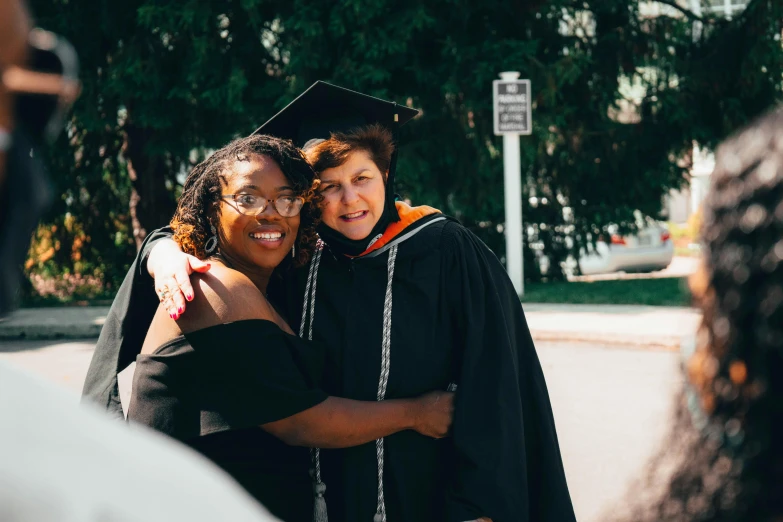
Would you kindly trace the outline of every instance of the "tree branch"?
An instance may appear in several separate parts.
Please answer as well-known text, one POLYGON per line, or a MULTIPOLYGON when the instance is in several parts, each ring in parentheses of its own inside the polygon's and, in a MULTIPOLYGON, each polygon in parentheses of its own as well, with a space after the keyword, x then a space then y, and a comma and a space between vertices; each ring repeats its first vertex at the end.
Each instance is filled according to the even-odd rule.
POLYGON ((685 15, 689 20, 694 21, 705 22, 704 18, 697 15, 691 11, 677 4, 676 0, 653 0, 657 3, 669 6, 679 11, 685 15))

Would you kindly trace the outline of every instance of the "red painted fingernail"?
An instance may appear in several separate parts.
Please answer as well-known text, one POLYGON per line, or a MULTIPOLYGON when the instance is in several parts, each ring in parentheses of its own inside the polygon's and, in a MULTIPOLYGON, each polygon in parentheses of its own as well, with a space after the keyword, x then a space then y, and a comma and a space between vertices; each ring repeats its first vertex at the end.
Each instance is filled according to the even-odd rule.
POLYGON ((171 313, 169 314, 171 319, 175 319, 175 314, 171 313))
POLYGON ((186 297, 186 298, 188 301, 192 301, 193 297, 191 294, 187 294, 186 297))
POLYGON ((179 307, 178 310, 178 314, 181 314, 183 312, 183 308, 181 307, 179 307))

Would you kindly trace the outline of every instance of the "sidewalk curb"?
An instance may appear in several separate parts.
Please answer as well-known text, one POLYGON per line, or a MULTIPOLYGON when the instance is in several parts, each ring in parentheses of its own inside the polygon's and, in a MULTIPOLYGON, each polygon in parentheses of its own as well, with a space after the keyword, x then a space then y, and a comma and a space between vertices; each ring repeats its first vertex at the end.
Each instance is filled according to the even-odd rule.
MULTIPOLYGON (((662 317, 667 320, 673 314, 688 314, 692 316, 693 312, 686 309, 670 309, 645 307, 631 308, 624 306, 602 306, 598 314, 595 307, 572 305, 552 305, 532 304, 527 307, 528 325, 534 341, 550 343, 587 343, 612 347, 643 350, 679 351, 685 335, 690 335, 690 327, 657 331, 648 329, 641 331, 625 328, 618 331, 614 325, 617 320, 623 320, 627 317, 631 320, 646 320, 647 314, 654 314, 650 320, 660 320, 660 313, 669 314, 662 317), (567 316, 569 324, 564 324, 563 315, 567 316)), ((52 340, 97 339, 110 308, 105 306, 89 307, 21 309, 6 317, 0 319, 0 340, 52 340)))
POLYGON ((96 339, 99 337, 102 325, 72 325, 62 326, 58 325, 42 326, 38 326, 33 329, 27 326, 19 325, 5 325, 0 328, 0 340, 62 340, 85 339, 96 339))
POLYGON ((680 351, 682 340, 681 336, 638 336, 631 338, 627 335, 584 332, 564 332, 541 330, 531 330, 531 335, 534 341, 552 343, 574 343, 595 344, 618 348, 675 352, 680 351))
POLYGON ((21 309, 6 317, 0 319, 0 340, 54 340, 77 339, 97 339, 104 323, 109 307, 95 307, 83 308, 75 307, 73 308, 41 308, 21 309))
MULTIPOLYGON (((597 344, 620 348, 665 351, 675 352, 680 350, 681 338, 676 336, 662 337, 636 337, 631 339, 626 336, 615 334, 602 334, 590 333, 531 330, 532 339, 537 342, 597 344)), ((0 340, 55 340, 98 339, 103 324, 40 325, 31 327, 31 325, 5 324, 0 323, 0 340)))

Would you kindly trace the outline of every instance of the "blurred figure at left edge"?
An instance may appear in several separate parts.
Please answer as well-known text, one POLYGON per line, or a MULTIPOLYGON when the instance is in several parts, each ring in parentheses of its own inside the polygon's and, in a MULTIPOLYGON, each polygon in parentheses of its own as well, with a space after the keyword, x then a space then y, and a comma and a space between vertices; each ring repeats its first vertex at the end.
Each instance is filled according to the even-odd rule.
MULTIPOLYGON (((0 362, 0 522, 103 522, 107 521, 148 522, 230 520, 234 522, 276 522, 272 516, 221 469, 191 449, 161 435, 142 428, 133 430, 109 420, 90 407, 78 405, 58 388, 0 362)), ((21 266, 28 250, 32 232, 52 195, 39 159, 40 147, 51 141, 62 127, 63 116, 79 91, 76 75, 76 54, 65 41, 53 34, 33 28, 25 4, 20 0, 0 0, 0 317, 11 311, 22 273, 21 266)))
POLYGON ((78 95, 79 85, 77 78, 78 64, 76 54, 70 45, 57 35, 38 29, 33 29, 28 11, 21 0, 0 0, 0 317, 13 309, 22 274, 21 268, 28 250, 32 231, 51 199, 51 192, 44 169, 40 162, 38 149, 48 141, 53 140, 62 128, 63 116, 78 95))

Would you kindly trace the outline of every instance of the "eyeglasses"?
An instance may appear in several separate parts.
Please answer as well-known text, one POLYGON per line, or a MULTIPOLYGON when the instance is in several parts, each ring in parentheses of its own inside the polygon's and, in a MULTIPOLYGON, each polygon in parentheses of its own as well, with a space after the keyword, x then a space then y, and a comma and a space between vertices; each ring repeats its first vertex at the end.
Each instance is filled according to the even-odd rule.
POLYGON ((295 196, 287 195, 279 196, 274 199, 270 199, 250 194, 229 194, 221 196, 221 199, 229 199, 233 201, 237 210, 242 214, 255 216, 265 211, 267 207, 268 203, 272 203, 280 216, 285 217, 293 217, 299 214, 304 203, 304 198, 295 196))

